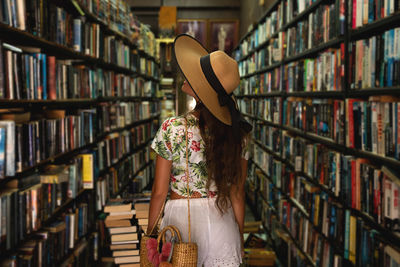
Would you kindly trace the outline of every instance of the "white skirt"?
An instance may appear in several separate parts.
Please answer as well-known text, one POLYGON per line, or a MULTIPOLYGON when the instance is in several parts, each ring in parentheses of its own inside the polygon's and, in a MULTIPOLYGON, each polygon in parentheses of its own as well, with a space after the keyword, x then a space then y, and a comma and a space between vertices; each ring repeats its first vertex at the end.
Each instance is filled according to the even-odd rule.
MULTIPOLYGON (((197 243, 198 247, 198 267, 213 267, 222 266, 226 267, 231 266, 238 267, 241 262, 241 242, 239 230, 233 211, 231 207, 222 216, 216 207, 215 202, 215 198, 197 198, 190 200, 191 232, 191 241, 197 243)), ((188 226, 187 203, 187 199, 179 199, 175 200, 168 200, 165 206, 164 216, 161 223, 161 229, 168 225, 175 225, 180 231, 183 242, 188 242, 188 226)))

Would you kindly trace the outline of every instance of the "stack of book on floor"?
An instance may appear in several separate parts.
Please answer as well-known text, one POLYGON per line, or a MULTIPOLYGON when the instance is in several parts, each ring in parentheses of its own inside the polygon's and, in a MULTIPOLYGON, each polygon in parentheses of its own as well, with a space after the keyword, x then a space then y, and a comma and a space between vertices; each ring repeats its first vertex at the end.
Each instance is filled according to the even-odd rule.
POLYGON ((138 222, 139 227, 140 226, 144 233, 146 233, 148 224, 149 205, 151 205, 147 202, 143 203, 136 203, 135 202, 134 207, 136 211, 136 218, 138 222))
POLYGON ((252 233, 250 233, 246 239, 244 244, 245 250, 245 261, 248 266, 274 266, 276 258, 275 252, 267 247, 267 242, 262 238, 252 233))
POLYGON ((261 221, 252 221, 248 222, 245 222, 244 227, 244 233, 256 233, 260 232, 261 228, 260 230, 261 225, 261 221))
POLYGON ((247 248, 245 249, 246 259, 246 264, 249 266, 275 266, 275 264, 276 256, 274 251, 260 248, 247 248))
POLYGON ((138 226, 134 216, 136 212, 131 203, 125 203, 122 199, 112 201, 104 208, 104 212, 108 214, 104 222, 104 223, 108 230, 110 237, 110 249, 112 253, 112 257, 115 264, 120 264, 118 265, 128 267, 140 266, 138 226))

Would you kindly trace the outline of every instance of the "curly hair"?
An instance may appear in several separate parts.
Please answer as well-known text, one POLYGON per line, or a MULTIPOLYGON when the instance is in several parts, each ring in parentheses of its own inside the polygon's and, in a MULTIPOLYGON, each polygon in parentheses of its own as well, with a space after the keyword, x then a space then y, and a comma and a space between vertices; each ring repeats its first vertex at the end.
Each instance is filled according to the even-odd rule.
POLYGON ((239 184, 242 173, 241 163, 242 153, 245 143, 246 133, 240 129, 239 140, 235 137, 231 127, 221 122, 201 103, 198 102, 194 110, 199 113, 199 124, 200 132, 205 144, 205 154, 208 176, 206 187, 208 190, 212 181, 214 181, 218 191, 216 201, 217 207, 222 214, 229 208, 229 204, 228 200, 230 195, 231 186, 239 184))

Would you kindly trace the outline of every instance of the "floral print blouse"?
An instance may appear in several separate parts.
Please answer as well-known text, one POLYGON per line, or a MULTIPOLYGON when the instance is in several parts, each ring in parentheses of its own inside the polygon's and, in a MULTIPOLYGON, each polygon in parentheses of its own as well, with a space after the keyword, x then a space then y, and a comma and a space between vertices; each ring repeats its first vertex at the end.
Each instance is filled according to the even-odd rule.
MULTIPOLYGON (((182 196, 187 196, 186 158, 186 153, 185 120, 184 116, 170 117, 163 122, 150 147, 160 156, 167 160, 172 160, 172 165, 170 181, 171 190, 182 196)), ((198 120, 194 115, 190 114, 185 118, 187 118, 189 154, 189 196, 196 192, 203 197, 212 197, 216 195, 216 187, 212 181, 208 193, 206 186, 208 176, 205 155, 205 145, 202 139, 198 125, 198 120)), ((247 151, 243 158, 248 158, 247 151)))

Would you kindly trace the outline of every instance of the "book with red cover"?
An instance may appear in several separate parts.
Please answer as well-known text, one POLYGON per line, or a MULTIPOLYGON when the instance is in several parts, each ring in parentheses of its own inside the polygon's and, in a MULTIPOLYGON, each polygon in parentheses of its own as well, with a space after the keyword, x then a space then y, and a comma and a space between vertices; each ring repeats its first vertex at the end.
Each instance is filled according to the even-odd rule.
POLYGON ((48 64, 48 99, 49 99, 53 100, 57 98, 56 87, 56 58, 53 56, 48 56, 48 60, 47 58, 48 64))

